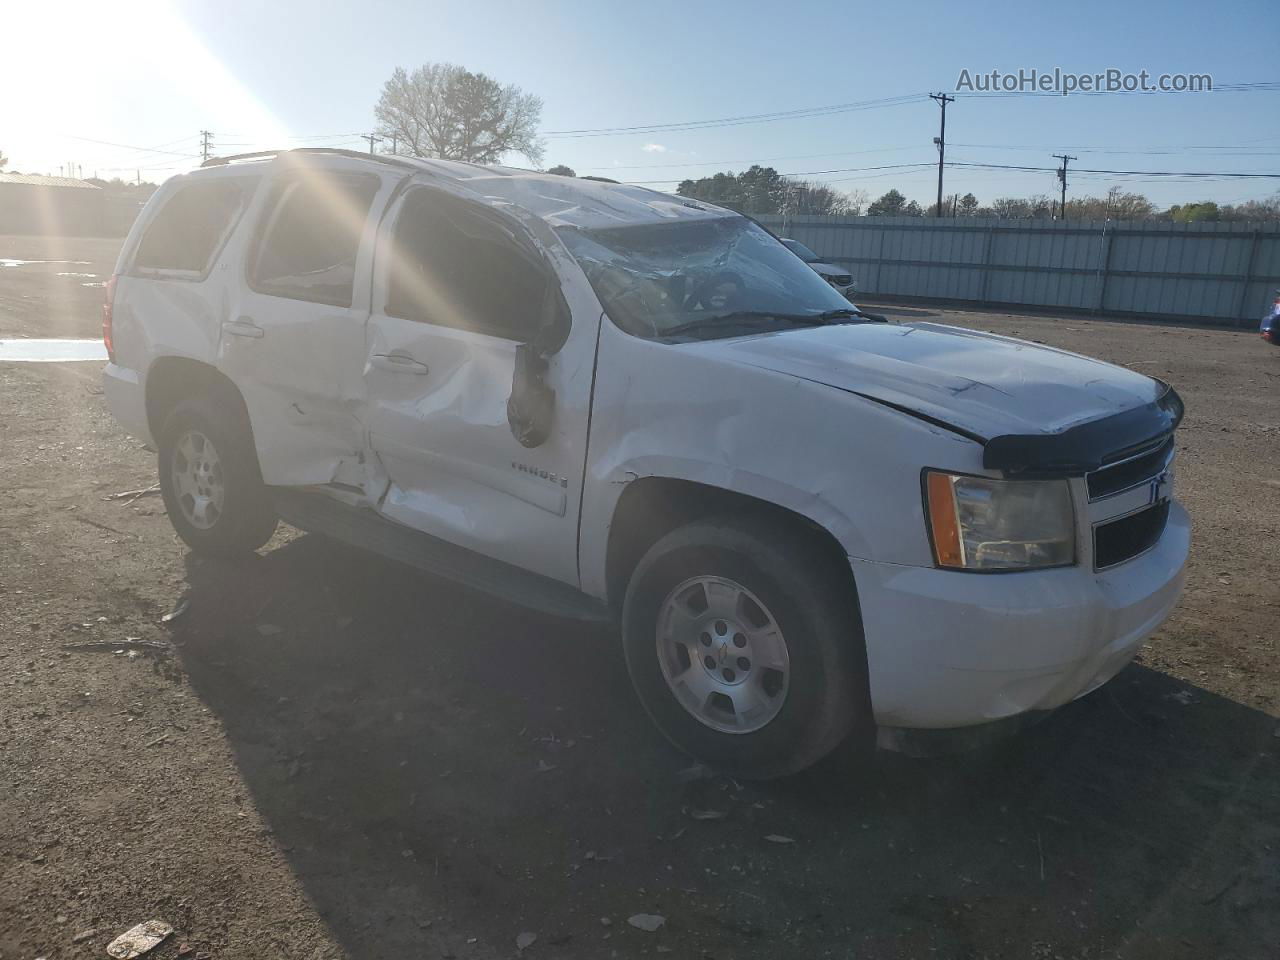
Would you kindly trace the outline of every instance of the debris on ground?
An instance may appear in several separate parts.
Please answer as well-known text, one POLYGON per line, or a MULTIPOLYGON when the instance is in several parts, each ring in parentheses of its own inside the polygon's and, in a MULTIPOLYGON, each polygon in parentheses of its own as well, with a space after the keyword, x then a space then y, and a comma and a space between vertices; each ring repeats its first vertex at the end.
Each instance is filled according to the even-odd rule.
POLYGON ((97 934, 98 932, 96 928, 90 928, 79 933, 72 937, 72 943, 80 943, 91 938, 97 934))
POLYGON ((676 777, 677 782, 682 783, 689 783, 697 781, 710 779, 714 777, 714 772, 707 766, 699 762, 695 762, 694 764, 677 772, 676 777))
POLYGON ((725 818, 727 814, 725 812, 716 810, 706 810, 692 809, 689 813, 690 817, 695 820, 704 821, 717 820, 725 818))
POLYGON ((163 921, 150 920, 137 925, 114 939, 106 948, 107 954, 116 960, 132 960, 149 952, 161 943, 173 933, 173 927, 163 921))
POLYGON ((101 498, 105 501, 110 501, 123 500, 127 504, 133 502, 141 497, 160 494, 161 489, 158 483, 151 486, 135 490, 119 492, 107 495, 101 498))
POLYGON ((556 765, 548 763, 545 760, 539 759, 536 770, 540 773, 547 772, 556 769, 556 765))
POLYGON ((184 593, 178 600, 172 609, 160 618, 160 622, 165 623, 172 622, 186 613, 190 606, 190 597, 184 593))
POLYGON ((766 841, 778 844, 790 844, 795 842, 794 839, 788 836, 777 834, 770 834, 763 837, 766 841))
POLYGON ((256 631, 263 636, 272 636, 277 635, 283 632, 283 628, 277 625, 268 623, 257 624, 256 631))
POLYGON ((133 637, 128 637, 121 641, 90 641, 66 643, 62 644, 62 648, 68 650, 100 650, 114 652, 129 649, 150 649, 168 651, 172 649, 169 643, 161 641, 151 641, 133 637))
POLYGON ((531 946, 537 939, 537 935, 532 932, 521 932, 516 939, 516 946, 518 951, 522 952, 531 946))
POLYGON ((646 932, 655 932, 665 924, 665 917, 660 915, 644 914, 636 914, 629 917, 627 921, 629 925, 646 932))

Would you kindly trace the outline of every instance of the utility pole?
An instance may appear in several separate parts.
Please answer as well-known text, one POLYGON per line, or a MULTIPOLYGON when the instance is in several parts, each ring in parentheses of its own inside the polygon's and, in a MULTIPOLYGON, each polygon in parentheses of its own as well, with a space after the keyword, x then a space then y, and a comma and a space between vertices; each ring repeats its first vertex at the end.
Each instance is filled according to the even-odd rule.
POLYGON ((955 98, 942 93, 938 94, 930 94, 930 98, 939 103, 941 107, 941 117, 940 136, 934 139, 939 151, 938 164, 938 175, 937 202, 935 212, 937 217, 942 217, 943 189, 943 172, 945 156, 945 123, 946 107, 949 102, 954 102, 955 98))
POLYGON ((398 136, 395 134, 393 134, 391 139, 392 145, 391 151, 392 155, 398 155, 398 136))
POLYGON ((1057 176, 1061 183, 1061 191, 1060 218, 1065 222, 1065 204, 1067 184, 1067 171, 1068 161, 1078 159, 1074 156, 1062 155, 1051 155, 1062 161, 1062 166, 1057 172, 1057 176))
POLYGON ((202 141, 201 146, 203 161, 208 161, 210 157, 213 146, 211 140, 213 133, 207 130, 200 131, 202 141))
POLYGON ((375 134, 371 133, 361 137, 369 142, 369 151, 370 155, 374 155, 374 151, 375 143, 382 139, 375 134))

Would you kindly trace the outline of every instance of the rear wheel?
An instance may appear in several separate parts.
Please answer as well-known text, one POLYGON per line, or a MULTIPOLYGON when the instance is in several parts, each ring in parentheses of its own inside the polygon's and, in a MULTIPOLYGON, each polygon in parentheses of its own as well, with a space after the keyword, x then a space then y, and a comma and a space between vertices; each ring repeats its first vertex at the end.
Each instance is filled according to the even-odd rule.
POLYGON ((160 431, 158 464, 160 485, 169 518, 181 538, 194 550, 229 555, 249 553, 268 542, 278 523, 268 493, 263 483, 247 419, 237 397, 212 392, 180 403, 169 415, 160 431))
POLYGON ((851 582, 838 572, 805 532, 787 523, 764 521, 701 522, 678 529, 657 542, 640 561, 630 583, 623 609, 623 638, 628 667, 638 695, 661 731, 679 748, 710 765, 742 777, 764 779, 798 772, 830 752, 858 725, 871 730, 861 626, 851 582))

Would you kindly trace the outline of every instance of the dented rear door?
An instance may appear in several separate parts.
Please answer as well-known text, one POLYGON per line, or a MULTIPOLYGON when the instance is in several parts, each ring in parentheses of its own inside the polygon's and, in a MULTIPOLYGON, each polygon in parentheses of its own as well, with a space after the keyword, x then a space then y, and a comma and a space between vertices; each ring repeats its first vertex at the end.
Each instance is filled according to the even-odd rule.
POLYGON ((264 480, 272 485, 311 485, 336 481, 359 482, 362 433, 359 417, 363 395, 364 338, 370 300, 370 276, 377 220, 402 172, 391 167, 383 172, 341 157, 278 162, 259 198, 243 242, 243 282, 235 285, 221 312, 219 366, 240 388, 250 413, 264 480))

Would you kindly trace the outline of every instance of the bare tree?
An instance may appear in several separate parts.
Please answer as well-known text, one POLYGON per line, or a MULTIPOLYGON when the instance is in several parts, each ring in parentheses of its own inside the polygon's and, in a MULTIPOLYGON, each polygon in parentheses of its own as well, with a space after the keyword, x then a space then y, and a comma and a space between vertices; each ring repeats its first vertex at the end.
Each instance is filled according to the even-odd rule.
POLYGON ((8 164, 8 159, 6 155, 0 150, 0 169, 2 169, 8 164))
POLYGON ((520 153, 536 166, 542 162, 543 146, 536 135, 543 101, 512 84, 504 85, 482 73, 473 73, 455 64, 425 64, 411 73, 398 66, 385 84, 375 111, 381 137, 395 139, 398 152, 412 156, 460 160, 478 163, 495 163, 508 153, 520 153))

